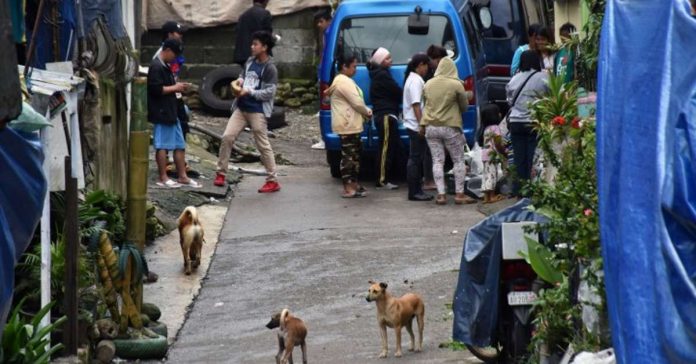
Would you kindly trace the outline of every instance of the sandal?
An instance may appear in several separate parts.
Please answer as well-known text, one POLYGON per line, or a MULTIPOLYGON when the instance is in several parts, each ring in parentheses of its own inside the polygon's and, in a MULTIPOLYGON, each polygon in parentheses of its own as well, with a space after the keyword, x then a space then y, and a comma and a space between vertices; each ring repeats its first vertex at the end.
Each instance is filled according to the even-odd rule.
POLYGON ((177 182, 170 179, 169 179, 164 182, 160 181, 156 182, 156 185, 163 188, 177 188, 181 187, 181 184, 177 182))
POLYGON ((494 196, 487 202, 489 203, 493 203, 501 201, 505 199, 505 196, 499 194, 494 196))
POLYGON ((442 194, 438 194, 436 198, 435 199, 435 203, 438 205, 445 205, 447 204, 447 200, 446 195, 442 194))
POLYGON ((468 196, 463 193, 456 195, 454 201, 455 199, 455 204, 459 205, 464 204, 472 204, 477 202, 478 201, 468 196))
POLYGON ((364 193, 362 193, 358 191, 353 191, 355 192, 349 193, 344 192, 341 196, 343 198, 359 198, 364 197, 367 195, 364 193))
POLYGON ((186 182, 179 182, 182 186, 186 187, 197 188, 202 188, 202 184, 201 184, 196 181, 192 179, 190 179, 186 182))

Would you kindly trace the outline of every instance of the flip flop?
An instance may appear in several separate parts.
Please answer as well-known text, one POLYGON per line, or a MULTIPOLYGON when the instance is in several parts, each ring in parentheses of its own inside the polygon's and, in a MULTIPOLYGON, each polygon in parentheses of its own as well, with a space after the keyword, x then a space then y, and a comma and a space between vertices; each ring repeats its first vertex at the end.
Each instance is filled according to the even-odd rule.
POLYGON ((189 179, 189 181, 185 183, 181 182, 177 182, 179 183, 183 186, 185 187, 196 188, 202 188, 202 184, 201 184, 196 181, 192 179, 189 179))
POLYGON ((160 181, 156 182, 156 185, 163 188, 178 188, 182 186, 181 184, 170 179, 166 180, 168 181, 162 182, 160 181))
POLYGON ((504 200, 506 198, 502 195, 499 194, 491 198, 488 203, 493 203, 504 200))

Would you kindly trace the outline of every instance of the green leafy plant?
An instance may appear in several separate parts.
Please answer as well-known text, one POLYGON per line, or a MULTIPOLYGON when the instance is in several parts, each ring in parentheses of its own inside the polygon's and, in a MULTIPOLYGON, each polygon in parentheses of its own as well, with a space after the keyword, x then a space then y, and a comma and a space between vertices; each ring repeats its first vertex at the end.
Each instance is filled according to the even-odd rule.
MULTIPOLYGON (((532 345, 538 349, 543 347, 553 352, 563 351, 569 343, 589 349, 599 349, 609 344, 607 339, 596 333, 590 333, 581 322, 582 303, 578 298, 579 280, 584 280, 604 299, 604 288, 600 273, 602 266, 599 233, 595 122, 593 118, 583 119, 578 116, 576 82, 564 83, 562 77, 550 76, 549 81, 550 92, 532 103, 531 111, 538 137, 538 147, 543 163, 543 172, 525 186, 526 191, 530 194, 534 211, 548 218, 546 222, 537 227, 537 232, 543 231, 544 239, 540 242, 528 240, 529 251, 526 257, 539 277, 549 283, 549 287, 542 291, 535 306, 536 327, 532 345)), ((600 318, 607 314, 604 303, 597 306, 600 318)), ((531 362, 538 362, 538 351, 531 362)))
POLYGON ((32 318, 25 317, 20 312, 25 300, 21 300, 14 308, 6 325, 3 331, 2 342, 0 349, 0 363, 9 364, 40 364, 49 363, 50 357, 59 350, 63 348, 62 343, 50 347, 50 333, 63 324, 68 319, 64 316, 44 327, 40 327, 40 323, 44 316, 49 315, 55 301, 45 306, 32 318))

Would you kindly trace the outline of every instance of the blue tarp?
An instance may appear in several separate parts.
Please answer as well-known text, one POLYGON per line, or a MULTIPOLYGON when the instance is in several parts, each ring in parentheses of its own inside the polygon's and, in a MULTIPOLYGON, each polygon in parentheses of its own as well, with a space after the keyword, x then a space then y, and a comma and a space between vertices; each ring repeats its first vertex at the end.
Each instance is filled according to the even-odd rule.
MULTIPOLYGON (((36 44, 31 66, 41 69, 45 69, 45 64, 51 62, 59 62, 72 60, 74 46, 77 44, 77 32, 75 28, 76 21, 74 0, 63 0, 55 4, 58 9, 57 23, 55 25, 48 22, 51 18, 51 8, 54 6, 52 2, 47 1, 44 7, 43 18, 44 20, 40 22, 36 36, 34 40, 36 44), (60 53, 59 59, 55 59, 53 51, 54 32, 57 31, 60 53)), ((32 23, 26 25, 26 38, 28 44, 31 40, 34 24, 33 22, 38 8, 38 4, 32 14, 26 18, 32 23)))
POLYGON ((464 242, 457 287, 454 295, 453 310, 454 315, 453 330, 453 338, 464 343, 481 347, 491 346, 491 339, 496 333, 499 293, 499 276, 502 257, 502 240, 501 225, 506 222, 533 221, 544 223, 548 219, 527 209, 530 204, 529 199, 523 199, 514 205, 491 215, 468 230, 464 242))
POLYGON ((696 363, 696 61, 696 19, 690 16, 688 0, 653 0, 629 1, 609 0, 607 4, 606 15, 601 37, 598 101, 598 163, 601 236, 605 266, 606 288, 613 343, 620 364, 696 363))
POLYGON ((35 134, 21 135, 10 128, 0 130, 0 186, 0 339, 12 299, 12 294, 14 282, 14 269, 15 265, 30 242, 36 227, 40 219, 47 185, 42 169, 43 154, 38 143, 35 134))

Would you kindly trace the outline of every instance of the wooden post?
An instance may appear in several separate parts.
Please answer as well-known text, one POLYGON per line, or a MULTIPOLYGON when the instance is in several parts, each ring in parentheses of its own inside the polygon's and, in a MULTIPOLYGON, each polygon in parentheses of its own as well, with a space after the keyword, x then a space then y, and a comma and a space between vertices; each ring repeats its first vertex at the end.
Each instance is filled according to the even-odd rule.
POLYGON ((68 319, 65 326, 63 338, 66 354, 71 355, 77 355, 78 343, 78 265, 79 243, 78 208, 78 179, 72 177, 71 164, 71 159, 69 156, 65 158, 65 217, 64 228, 65 250, 65 265, 64 280, 65 288, 64 303, 65 313, 68 319))

